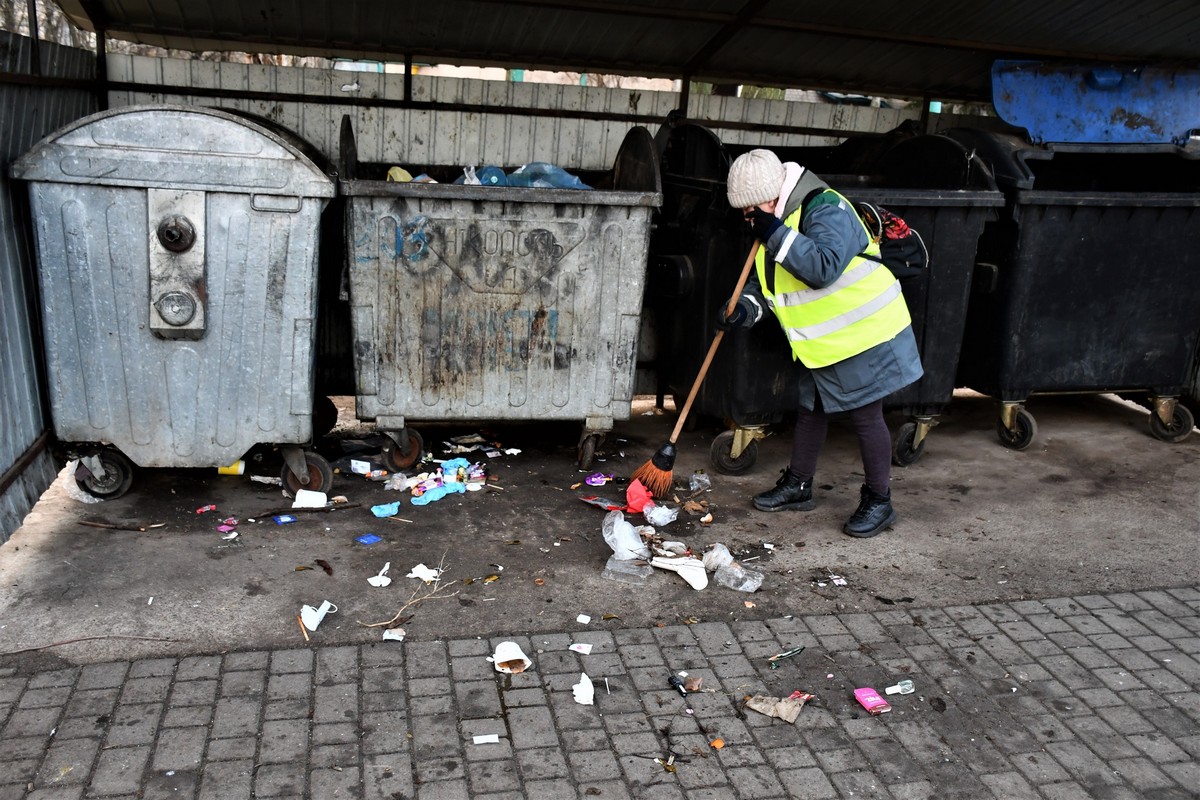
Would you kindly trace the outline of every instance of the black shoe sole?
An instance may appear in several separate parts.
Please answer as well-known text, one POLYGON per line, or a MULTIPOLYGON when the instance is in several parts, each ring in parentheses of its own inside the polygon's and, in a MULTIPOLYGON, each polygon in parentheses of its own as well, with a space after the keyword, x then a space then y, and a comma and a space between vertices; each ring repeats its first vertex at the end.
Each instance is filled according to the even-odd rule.
POLYGON ((897 513, 893 510, 886 519, 874 527, 865 531, 857 532, 851 530, 848 523, 844 525, 843 530, 846 534, 856 538, 871 538, 879 534, 886 528, 893 525, 897 519, 897 513))
POLYGON ((788 510, 805 511, 813 510, 816 506, 815 500, 793 503, 789 503, 772 507, 763 507, 756 499, 753 503, 755 508, 760 511, 767 512, 775 512, 788 510))

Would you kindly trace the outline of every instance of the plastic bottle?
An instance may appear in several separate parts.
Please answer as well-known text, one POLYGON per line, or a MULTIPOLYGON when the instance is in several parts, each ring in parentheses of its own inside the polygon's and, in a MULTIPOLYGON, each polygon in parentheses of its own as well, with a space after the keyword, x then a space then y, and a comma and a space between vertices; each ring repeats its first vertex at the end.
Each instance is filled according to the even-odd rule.
POLYGON ((483 167, 476 171, 476 175, 481 185, 486 186, 507 186, 507 177, 501 168, 491 165, 483 167))
POLYGON ((742 592, 753 592, 759 589, 763 581, 763 573, 747 569, 735 560, 717 569, 714 575, 716 582, 723 586, 742 592))

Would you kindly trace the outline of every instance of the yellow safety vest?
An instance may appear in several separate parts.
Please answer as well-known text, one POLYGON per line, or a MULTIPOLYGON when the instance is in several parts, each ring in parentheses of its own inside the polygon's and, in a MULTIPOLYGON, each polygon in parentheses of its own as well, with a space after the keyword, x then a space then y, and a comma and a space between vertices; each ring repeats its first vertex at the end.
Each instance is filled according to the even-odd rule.
MULTIPOLYGON (((819 289, 810 287, 777 263, 773 264, 774 282, 767 281, 765 248, 760 248, 756 258, 757 273, 762 293, 779 321, 790 343, 794 358, 810 368, 820 368, 846 359, 892 339, 912 322, 897 280, 883 264, 857 255, 852 259, 841 276, 829 286, 819 289)), ((797 209, 783 221, 788 228, 799 231, 803 207, 797 209)), ((872 241, 865 253, 878 256, 880 246, 872 241)), ((852 208, 847 200, 835 192, 844 207, 852 208)))

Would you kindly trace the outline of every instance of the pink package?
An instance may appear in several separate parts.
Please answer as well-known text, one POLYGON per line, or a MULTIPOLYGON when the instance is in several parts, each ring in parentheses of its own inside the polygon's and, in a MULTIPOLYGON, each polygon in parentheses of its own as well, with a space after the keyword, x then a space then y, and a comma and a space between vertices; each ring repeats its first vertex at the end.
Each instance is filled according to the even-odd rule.
POLYGON ((863 687, 854 690, 855 699, 872 715, 878 715, 892 710, 890 705, 884 699, 875 689, 868 687, 863 687))

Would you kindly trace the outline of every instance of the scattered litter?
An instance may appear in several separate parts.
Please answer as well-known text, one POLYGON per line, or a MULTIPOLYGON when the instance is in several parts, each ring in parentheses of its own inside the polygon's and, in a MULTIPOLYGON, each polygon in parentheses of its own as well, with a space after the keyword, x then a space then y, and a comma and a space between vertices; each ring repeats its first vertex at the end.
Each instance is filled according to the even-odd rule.
POLYGON ((668 684, 674 688, 680 695, 686 697, 688 691, 682 679, 676 675, 671 675, 668 679, 668 684))
POLYGON ((201 514, 216 510, 218 506, 209 504, 196 509, 196 514, 201 514))
POLYGON ((390 569, 390 562, 386 562, 380 572, 376 575, 368 578, 369 584, 374 587, 381 588, 390 585, 392 579, 386 575, 390 569))
POLYGON ((618 615, 610 613, 606 613, 602 615, 602 620, 606 621, 613 620, 618 620, 622 619, 618 615))
POLYGON ((224 525, 217 526, 216 531, 223 533, 227 533, 233 531, 234 527, 230 525, 224 525))
POLYGON ((722 749, 725 745, 724 740, 720 738, 716 738, 710 742, 710 747, 718 750, 722 749))
POLYGON ((652 493, 643 485, 641 481, 635 478, 630 483, 626 490, 626 508, 631 513, 642 513, 647 504, 652 504, 652 493))
POLYGON ((586 503, 596 506, 606 511, 622 511, 626 510, 626 505, 614 500, 594 495, 582 495, 578 498, 586 503))
POLYGON ((762 547, 769 551, 774 551, 777 547, 772 543, 762 541, 762 547))
POLYGON ((795 692, 786 698, 756 695, 745 699, 745 706, 769 717, 779 718, 790 724, 794 723, 805 704, 815 696, 810 693, 795 692))
POLYGON ((406 635, 406 632, 404 628, 390 628, 384 630, 381 639, 383 641, 396 641, 403 642, 406 635))
POLYGON ((279 477, 264 476, 256 475, 250 475, 250 481, 264 484, 277 486, 282 485, 282 479, 279 477))
POLYGON ((281 514, 272 516, 273 521, 278 525, 283 525, 297 521, 297 517, 289 514, 281 514))
POLYGON ((643 513, 647 521, 656 527, 662 527, 675 521, 678 517, 679 509, 675 507, 671 507, 652 503, 647 503, 643 509, 643 513))
POLYGON ((635 559, 622 559, 614 553, 608 560, 602 573, 601 577, 620 582, 634 584, 644 584, 654 572, 653 568, 643 560, 635 559))
POLYGON ((830 573, 830 578, 831 582, 836 586, 846 586, 848 585, 847 581, 844 577, 830 573))
POLYGON ((229 541, 235 539, 240 535, 236 530, 225 533, 222 537, 221 536, 222 540, 229 541))
POLYGON ((891 706, 879 695, 877 691, 869 687, 863 687, 854 690, 854 696, 861 706, 874 716, 891 711, 891 706))
POLYGON ((603 485, 613 480, 614 476, 611 474, 606 474, 597 472, 587 477, 584 481, 587 485, 594 486, 598 486, 603 485))
POLYGON ((359 536, 355 538, 355 541, 364 545, 369 545, 376 544, 383 539, 377 535, 372 533, 368 533, 359 536))
POLYGON ((725 545, 721 543, 715 543, 705 553, 703 557, 703 562, 706 570, 713 572, 720 568, 729 564, 733 561, 733 556, 725 545))
POLYGON ((509 674, 518 674, 523 672, 531 666, 532 662, 523 652, 517 643, 510 641, 505 641, 498 644, 493 655, 487 659, 492 662, 496 671, 509 674))
POLYGON ((777 668, 779 662, 785 659, 793 657, 801 653, 806 648, 803 646, 799 646, 794 648, 780 652, 769 657, 768 660, 771 670, 777 668))
POLYGON ((154 598, 155 597, 151 596, 148 599, 148 605, 152 605, 154 598))
POLYGON ((894 685, 885 688, 885 694, 890 695, 899 694, 903 695, 912 693, 916 690, 913 681, 905 679, 894 685))
POLYGON ((406 576, 410 578, 418 578, 428 584, 436 580, 440 575, 440 570, 430 568, 421 563, 414 567, 406 576))
POLYGON ((673 774, 677 773, 677 769, 674 765, 674 755, 670 755, 667 759, 657 758, 654 759, 655 763, 660 764, 666 772, 673 774))
POLYGON ((572 687, 574 698, 577 703, 583 705, 594 705, 594 686, 591 680, 585 673, 581 673, 580 681, 572 687))
POLYGON ((697 501, 693 499, 687 499, 681 506, 682 510, 693 516, 705 515, 708 510, 707 503, 703 501, 697 501))
POLYGON ((711 478, 702 470, 696 470, 689 479, 689 489, 694 493, 704 491, 711 489, 711 478))
POLYGON ((499 734, 493 733, 491 734, 487 734, 475 735, 473 738, 473 743, 477 745, 493 743, 499 743, 499 734))
POLYGON ((690 676, 684 679, 684 687, 688 693, 692 693, 701 691, 703 683, 703 676, 690 676))
POLYGON ((721 585, 739 591, 748 593, 757 591, 761 587, 764 577, 764 573, 744 568, 738 561, 734 560, 729 563, 717 569, 714 574, 714 579, 721 585))
POLYGON ((535 578, 533 581, 536 586, 542 586, 545 584, 545 580, 541 578, 535 578))
POLYGON ((398 513, 400 506, 400 501, 372 506, 370 510, 375 517, 381 518, 394 516, 398 513))
POLYGON ((590 654, 592 649, 592 644, 577 643, 570 645, 569 649, 576 652, 586 655, 590 654))
POLYGON ((301 620, 305 628, 311 631, 315 631, 327 614, 337 612, 337 607, 327 600, 324 600, 320 607, 315 608, 309 605, 302 606, 300 614, 301 620))
POLYGON ((602 523, 602 530, 605 541, 613 551, 614 557, 625 560, 632 559, 645 559, 650 557, 650 550, 640 536, 634 526, 625 520, 624 515, 619 509, 608 512, 602 523))
POLYGON ((591 617, 585 614, 581 614, 577 616, 576 620, 578 623, 586 625, 590 623, 591 617))
POLYGON ((300 488, 296 491, 296 495, 292 505, 293 508, 323 508, 328 505, 327 493, 300 488))
POLYGON ((705 570, 703 561, 694 557, 676 558, 657 556, 650 560, 651 566, 678 573, 694 590, 702 590, 708 586, 708 576, 705 570))
POLYGON ((308 571, 312 570, 312 567, 305 565, 297 565, 293 570, 297 572, 302 571, 308 571))
POLYGON ((334 571, 332 565, 327 561, 323 559, 317 559, 313 562, 322 569, 327 575, 332 576, 334 571))
POLYGON ((757 604, 752 601, 748 600, 742 602, 745 608, 755 608, 757 604))

